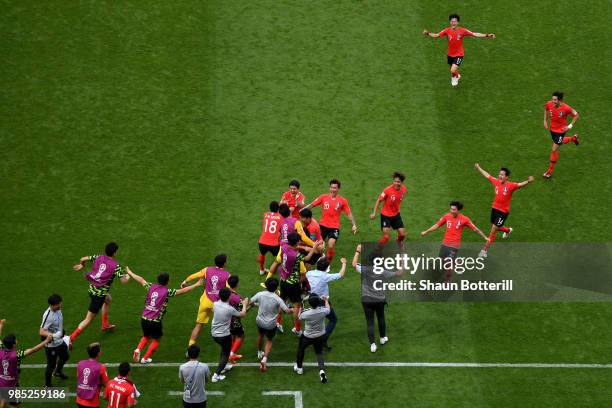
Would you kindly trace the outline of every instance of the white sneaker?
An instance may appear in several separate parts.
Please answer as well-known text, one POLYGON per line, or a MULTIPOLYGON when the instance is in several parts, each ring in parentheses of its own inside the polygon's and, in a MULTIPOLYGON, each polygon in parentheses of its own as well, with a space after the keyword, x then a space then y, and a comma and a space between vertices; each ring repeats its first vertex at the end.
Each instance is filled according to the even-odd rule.
POLYGON ((370 347, 370 351, 373 353, 375 353, 377 351, 377 347, 375 343, 372 343, 370 347))
POLYGON ((152 362, 152 359, 150 358, 142 358, 140 361, 141 364, 148 364, 152 362))
POLYGON ((299 368, 296 363, 293 367, 294 373, 295 371, 298 375, 302 375, 303 373, 303 368, 299 368))
POLYGON ((511 227, 509 227, 509 232, 504 232, 502 236, 503 239, 507 239, 509 235, 513 232, 513 228, 511 227))
POLYGON ((380 344, 382 345, 386 344, 389 340, 388 337, 385 336, 385 337, 380 338, 380 344))
POLYGON ((457 86, 459 82, 459 81, 458 77, 451 77, 451 85, 453 86, 457 86))
POLYGON ((260 276, 262 276, 266 273, 265 270, 260 270, 259 272, 260 276))
POLYGON ((257 351, 257 356, 258 360, 261 360, 264 356, 265 355, 264 351, 260 350, 257 351))
POLYGON ((277 324, 276 327, 277 331, 279 331, 282 335, 284 332, 284 330, 282 324, 277 324))
POLYGON ((214 382, 223 381, 226 377, 223 375, 219 375, 215 373, 216 374, 213 374, 211 381, 214 382))
POLYGON ((294 328, 292 328, 291 332, 297 336, 301 336, 302 332, 301 330, 297 330, 294 326, 294 328))
POLYGON ((479 253, 478 257, 481 258, 487 258, 488 254, 487 256, 487 251, 483 250, 482 249, 479 253))
POLYGON ((231 370, 234 366, 234 364, 229 363, 228 362, 223 370, 222 369, 222 374, 223 374, 231 370))
POLYGON ((320 374, 320 380, 322 383, 326 383, 327 382, 327 378, 325 373, 324 370, 320 370, 319 376, 320 374))

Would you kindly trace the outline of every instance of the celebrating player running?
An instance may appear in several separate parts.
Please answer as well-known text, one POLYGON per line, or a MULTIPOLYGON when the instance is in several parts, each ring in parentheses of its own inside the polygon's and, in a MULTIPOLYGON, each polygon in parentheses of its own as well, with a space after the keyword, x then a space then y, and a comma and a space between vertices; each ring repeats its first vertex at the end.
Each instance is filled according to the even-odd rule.
POLYGON ((547 179, 551 177, 555 166, 558 160, 560 146, 567 143, 572 142, 576 145, 580 145, 577 133, 571 136, 565 136, 566 132, 572 129, 579 116, 578 112, 566 104, 562 102, 564 94, 559 91, 552 93, 552 99, 545 104, 544 119, 544 128, 549 129, 553 142, 549 167, 543 175, 547 179), (571 123, 567 125, 567 119, 568 115, 572 117, 571 123), (547 119, 550 118, 550 127, 547 119))
POLYGON ((384 189, 376 201, 373 211, 370 215, 370 219, 374 219, 380 203, 384 202, 382 207, 380 216, 383 235, 379 241, 380 244, 386 244, 389 239, 389 233, 391 228, 397 230, 397 243, 402 249, 406 233, 400 213, 400 206, 407 190, 406 186, 403 184, 405 177, 402 173, 396 172, 393 175, 393 183, 384 189))

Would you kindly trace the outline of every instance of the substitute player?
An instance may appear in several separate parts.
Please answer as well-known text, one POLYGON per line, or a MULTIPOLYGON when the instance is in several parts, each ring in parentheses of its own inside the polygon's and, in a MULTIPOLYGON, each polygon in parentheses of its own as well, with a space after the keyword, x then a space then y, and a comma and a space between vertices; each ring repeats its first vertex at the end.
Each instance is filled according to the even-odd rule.
POLYGON ((293 217, 299 218, 299 214, 300 210, 304 207, 305 200, 305 196, 300 190, 300 182, 295 179, 290 181, 289 186, 289 190, 282 195, 280 202, 280 204, 287 204, 289 207, 293 217))
POLYGON ((129 374, 131 370, 130 364, 127 362, 121 362, 118 368, 118 376, 107 383, 104 394, 104 398, 109 401, 107 408, 130 408, 136 406, 139 393, 134 383, 129 378, 129 374))
POLYGON ((565 136, 566 132, 572 129, 579 116, 578 112, 566 104, 562 102, 564 94, 558 90, 552 93, 552 99, 545 104, 544 119, 544 128, 549 129, 553 141, 549 167, 542 177, 549 179, 551 177, 559 156, 559 150, 561 145, 572 142, 576 145, 579 145, 579 139, 577 134, 570 136, 565 136), (571 123, 567 124, 567 116, 572 117, 571 123), (550 126, 547 120, 550 119, 550 126))
POLYGON ((224 254, 220 254, 215 257, 215 267, 207 267, 189 276, 182 282, 181 287, 186 287, 189 281, 196 279, 205 279, 205 289, 200 299, 199 307, 195 326, 192 332, 189 342, 189 346, 196 343, 200 333, 204 324, 208 323, 213 314, 213 303, 219 300, 219 294, 220 290, 226 287, 230 273, 224 269, 227 261, 227 256, 224 254))
POLYGON ((262 228, 262 232, 259 239, 259 249, 260 253, 258 259, 260 270, 260 275, 264 275, 267 271, 265 268, 265 256, 269 251, 275 258, 279 250, 279 238, 280 224, 283 218, 279 213, 279 203, 275 201, 272 201, 269 206, 269 212, 264 213, 262 228))
POLYGON ((406 233, 400 211, 401 203, 407 190, 404 184, 405 175, 396 171, 393 175, 393 183, 385 188, 376 201, 373 211, 370 215, 370 219, 374 219, 378 210, 379 205, 382 201, 384 203, 381 209, 381 228, 383 235, 378 242, 381 244, 385 244, 390 240, 389 233, 391 229, 397 230, 397 244, 402 248, 406 233))
POLYGON ((133 353, 133 361, 137 363, 147 364, 152 362, 151 355, 158 349, 163 333, 162 320, 166 312, 167 306, 170 299, 175 296, 179 296, 190 291, 203 284, 203 280, 199 279, 195 284, 179 289, 168 289, 168 285, 170 278, 169 273, 162 273, 157 276, 157 283, 155 284, 148 282, 140 276, 135 274, 126 266, 126 271, 131 277, 148 291, 144 307, 141 318, 141 324, 143 335, 133 353), (140 357, 141 352, 152 339, 152 341, 145 354, 141 359, 140 357))
POLYGON ((476 163, 475 167, 484 177, 488 179, 495 188, 495 198, 492 205, 491 216, 491 222, 492 226, 488 241, 484 248, 479 252, 479 257, 486 258, 488 249, 496 239, 496 235, 498 230, 503 232, 503 239, 507 238, 514 228, 504 226, 510 210, 510 202, 514 191, 519 189, 534 181, 534 177, 530 176, 524 181, 517 183, 509 181, 510 169, 503 167, 499 170, 498 178, 493 177, 476 163))
MULTIPOLYGON (((479 234, 487 243, 490 239, 479 229, 472 223, 471 219, 461 213, 464 205, 458 201, 452 201, 450 204, 450 211, 441 217, 439 221, 428 229, 421 232, 421 236, 425 236, 429 233, 434 231, 444 225, 446 227, 441 247, 440 246, 439 257, 443 259, 451 258, 453 261, 457 256, 458 251, 461 245, 461 238, 464 228, 467 227, 479 234)), ((451 280, 453 269, 447 269, 445 273, 445 283, 451 280)))
POLYGON ((457 14, 452 14, 449 16, 450 26, 437 33, 432 33, 425 29, 423 30, 423 34, 432 38, 437 38, 442 36, 446 37, 448 43, 447 62, 450 67, 451 79, 451 86, 457 86, 461 77, 459 73, 459 68, 464 58, 464 54, 463 41, 466 36, 471 36, 481 38, 495 38, 495 34, 491 33, 484 33, 472 32, 463 27, 459 27, 460 16, 457 14))
POLYGON ((108 383, 109 379, 105 365, 99 362, 101 347, 99 343, 93 343, 87 346, 88 359, 80 360, 77 365, 77 377, 76 402, 78 407, 99 407, 99 401, 100 391, 108 383))
POLYGON ((348 217, 352 224, 352 231, 355 235, 358 229, 351 211, 347 200, 338 194, 341 185, 340 181, 336 179, 332 179, 329 183, 329 193, 320 195, 315 201, 304 207, 306 209, 322 205, 322 217, 320 221, 321 232, 324 240, 327 240, 327 258, 331 264, 335 251, 335 242, 339 239, 340 231, 340 214, 343 213, 348 217))
POLYGON ((109 323, 108 318, 108 314, 111 301, 110 291, 112 283, 117 276, 123 284, 128 282, 130 278, 124 271, 122 266, 115 259, 119 247, 114 241, 106 245, 104 255, 95 255, 82 257, 79 264, 73 266, 74 270, 79 271, 84 267, 87 262, 93 262, 91 271, 84 276, 90 283, 88 291, 90 298, 90 305, 85 318, 70 335, 70 344, 72 344, 81 333, 93 320, 100 310, 102 310, 102 330, 106 331, 114 329, 115 325, 109 323))

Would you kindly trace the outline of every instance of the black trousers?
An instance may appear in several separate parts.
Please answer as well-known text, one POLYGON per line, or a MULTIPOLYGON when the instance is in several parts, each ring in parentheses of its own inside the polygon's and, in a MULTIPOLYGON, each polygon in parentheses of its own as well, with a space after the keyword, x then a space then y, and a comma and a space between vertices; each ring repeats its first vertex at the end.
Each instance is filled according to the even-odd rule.
POLYGON ((323 346, 326 340, 326 335, 314 338, 307 337, 302 334, 299 339, 298 349, 296 359, 296 363, 298 368, 302 368, 302 366, 305 354, 305 350, 311 345, 313 346, 316 354, 319 369, 322 370, 324 369, 324 365, 323 346))
POLYGON ((208 401, 204 401, 200 403, 191 403, 185 402, 183 399, 183 407, 186 408, 206 408, 206 402, 208 401))
POLYGON ((387 302, 362 302, 363 307, 366 319, 367 327, 367 332, 369 343, 372 344, 375 342, 374 335, 374 322, 375 316, 378 321, 378 325, 379 333, 380 337, 386 337, 386 327, 384 309, 387 302))
POLYGON ((63 341, 62 344, 56 347, 45 347, 45 351, 47 360, 47 364, 45 372, 45 382, 46 386, 52 386, 52 376, 54 372, 61 373, 64 365, 69 358, 69 354, 68 347, 63 341))
POLYGON ((214 341, 221 346, 220 361, 215 373, 219 375, 225 367, 228 361, 230 355, 232 342, 232 335, 221 337, 213 337, 214 341))

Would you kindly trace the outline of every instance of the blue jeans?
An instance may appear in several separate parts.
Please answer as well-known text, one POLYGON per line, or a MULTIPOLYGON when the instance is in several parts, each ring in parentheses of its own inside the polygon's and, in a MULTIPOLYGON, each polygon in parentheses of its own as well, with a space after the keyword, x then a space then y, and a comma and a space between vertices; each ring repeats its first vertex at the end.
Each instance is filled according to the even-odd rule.
POLYGON ((330 306, 330 312, 327 316, 328 322, 326 325, 325 330, 326 331, 325 338, 325 342, 330 337, 337 323, 337 316, 335 313, 334 309, 330 306))

